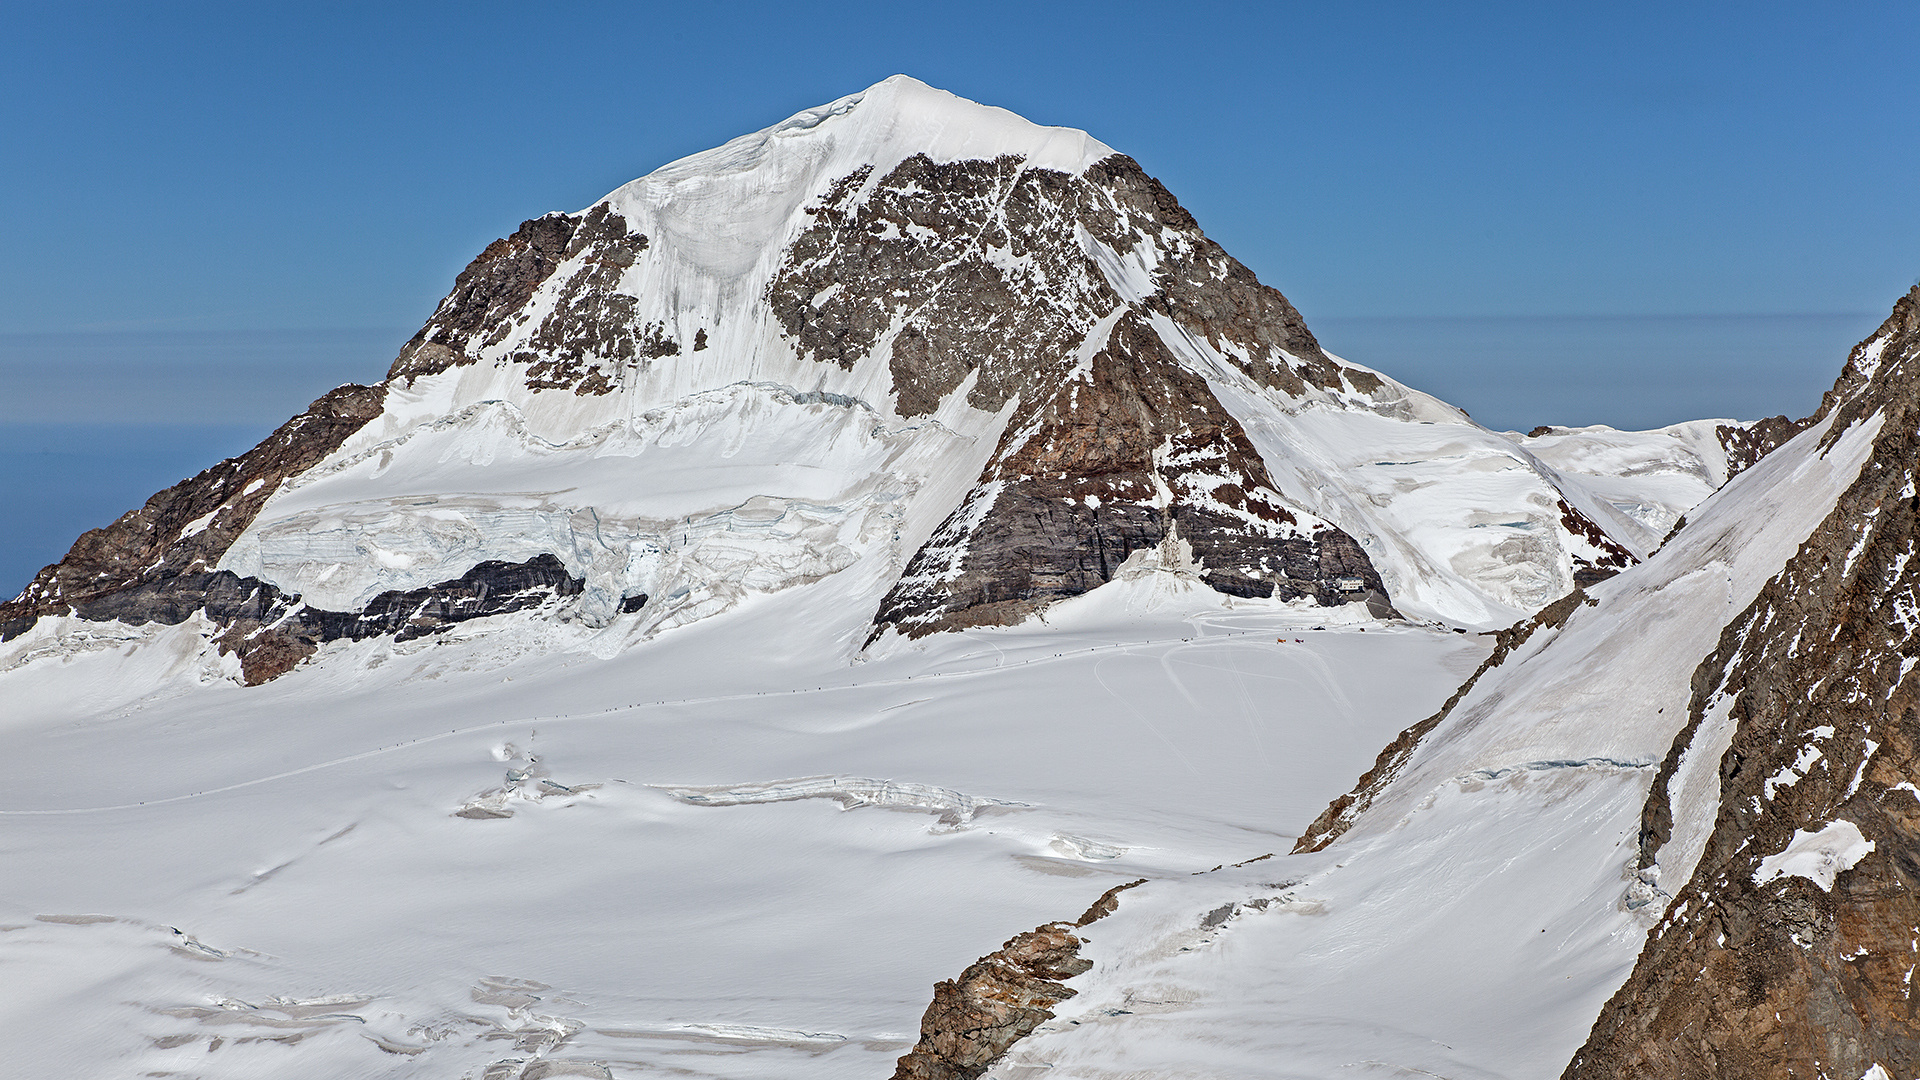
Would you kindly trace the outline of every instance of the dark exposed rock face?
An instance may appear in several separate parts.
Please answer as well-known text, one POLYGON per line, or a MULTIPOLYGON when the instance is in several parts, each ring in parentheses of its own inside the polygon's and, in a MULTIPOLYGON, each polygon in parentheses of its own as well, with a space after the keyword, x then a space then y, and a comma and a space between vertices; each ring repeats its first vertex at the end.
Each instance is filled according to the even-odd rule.
POLYGON ((1328 389, 1345 383, 1366 394, 1382 385, 1372 374, 1341 367, 1326 357, 1292 305, 1209 239, 1169 192, 1125 155, 1112 155, 1080 176, 1026 167, 1018 157, 937 163, 916 154, 869 187, 870 169, 844 176, 809 212, 816 222, 793 242, 767 296, 776 317, 803 356, 848 367, 892 336, 891 355, 898 410, 905 416, 923 415, 977 370, 969 404, 996 411, 1013 395, 1047 388, 1069 366, 1080 340, 1121 301, 1075 235, 1078 228, 1115 253, 1155 248, 1156 271, 1145 303, 1220 348, 1240 353, 1256 381, 1297 394, 1308 383, 1328 389))
POLYGON ((131 624, 177 625, 199 612, 223 630, 213 639, 222 654, 238 654, 245 683, 253 686, 284 674, 327 641, 392 636, 400 641, 430 635, 472 619, 538 607, 582 592, 584 580, 571 576, 555 556, 542 555, 523 563, 481 562, 459 578, 420 589, 379 593, 361 612, 333 612, 310 607, 268 583, 226 571, 190 573, 141 582, 124 589, 79 599, 71 608, 77 616, 95 621, 117 620, 131 624))
POLYGON ((1595 522, 1563 499, 1557 501, 1563 528, 1570 534, 1584 539, 1597 550, 1597 557, 1589 558, 1579 555, 1574 556, 1573 578, 1576 588, 1582 589, 1614 576, 1637 561, 1632 554, 1612 538, 1595 522))
POLYGON ((438 372, 475 361, 474 346, 501 340, 512 326, 512 319, 560 264, 579 224, 579 219, 566 214, 551 214, 524 222, 512 236, 492 242, 457 278, 454 287, 426 325, 405 345, 388 372, 389 381, 438 372))
POLYGON ((192 612, 209 587, 224 596, 223 587, 210 585, 214 567, 283 480, 317 464, 380 412, 387 388, 346 385, 326 394, 247 453, 223 462, 156 495, 109 526, 84 533, 60 562, 44 568, 17 598, 0 605, 0 636, 10 639, 30 629, 40 616, 74 611, 87 618, 176 623, 192 612))
POLYGON ((1130 159, 1115 154, 1079 176, 1026 166, 1016 157, 937 164, 923 155, 907 159, 878 180, 865 168, 838 180, 809 211, 815 222, 793 241, 766 300, 799 355, 848 368, 870 353, 886 355, 900 415, 930 414, 971 378, 968 405, 992 411, 1018 400, 996 455, 963 503, 913 558, 875 620, 914 635, 967 625, 1014 622, 1051 600, 1081 594, 1109 580, 1129 555, 1177 539, 1187 544, 1208 585, 1232 595, 1344 601, 1337 578, 1384 594, 1378 574, 1354 538, 1283 505, 1258 454, 1203 380, 1175 360, 1152 323, 1157 314, 1220 351, 1260 384, 1299 394, 1309 385, 1370 395, 1384 384, 1326 358, 1291 304, 1203 235, 1189 214, 1130 159), (1100 259, 1133 260, 1134 295, 1122 297, 1103 268, 1100 259))
POLYGON ((1057 375, 1087 331, 1120 301, 1074 239, 1075 195, 1085 184, 1061 172, 1026 168, 1019 156, 936 164, 922 154, 900 163, 866 193, 869 169, 841 178, 817 205, 807 208, 815 222, 792 243, 767 295, 774 314, 802 356, 850 368, 893 333, 891 364, 899 412, 907 417, 929 412, 972 372, 979 372, 968 403, 989 411, 1057 375))
POLYGON ((972 1080, 980 1076, 1015 1043, 1054 1015, 1051 1007, 1077 994, 1062 981, 1087 971, 1094 965, 1077 954, 1083 941, 1071 932, 1116 911, 1120 892, 1143 883, 1144 879, 1107 890, 1075 923, 1053 922, 1016 936, 965 969, 957 980, 937 982, 932 1002, 924 1015, 917 1045, 899 1060, 893 1080, 972 1080))
POLYGON ((1920 562, 1913 558, 1920 528, 1920 288, 1915 288, 1876 337, 1891 335, 1881 351, 1856 350, 1821 412, 1836 414, 1829 438, 1881 410, 1887 415, 1859 478, 1781 572, 1722 634, 1718 648, 1696 671, 1690 719, 1663 766, 1643 817, 1641 864, 1650 866, 1672 834, 1668 780, 1711 709, 1730 709, 1733 741, 1718 765, 1720 796, 1714 827, 1691 879, 1677 892, 1625 985, 1613 996, 1565 1074, 1568 1080, 1623 1077, 1858 1078, 1876 1064, 1895 1077, 1920 1073, 1920 1028, 1910 982, 1920 924, 1920 801, 1911 788, 1920 771, 1920 681, 1910 677, 1920 655, 1920 562), (1763 861, 1812 836, 1851 825, 1872 848, 1829 863, 1830 883, 1763 872, 1763 861))
POLYGON ((914 558, 880 609, 876 622, 915 635, 958 626, 1016 621, 1046 601, 1081 594, 1111 579, 1131 553, 1177 538, 1187 544, 1208 585, 1231 595, 1344 602, 1333 581, 1354 575, 1369 589, 1384 589, 1359 544, 1332 526, 1308 527, 1278 499, 1263 461, 1202 380, 1178 364, 1142 315, 1131 311, 1119 319, 1085 371, 1067 380, 1018 426, 1011 425, 980 483, 914 558))
POLYGON ((284 674, 327 641, 391 636, 402 641, 437 633, 469 620, 545 606, 583 591, 585 580, 571 576, 555 555, 543 554, 520 564, 489 560, 476 565, 459 578, 418 589, 380 593, 359 612, 333 612, 312 608, 278 592, 272 585, 223 573, 234 585, 220 584, 230 594, 249 587, 252 594, 237 604, 207 605, 209 617, 227 627, 216 640, 223 653, 239 653, 246 683, 253 686, 284 674))
POLYGON ((1727 479, 1750 467, 1761 458, 1796 435, 1807 426, 1808 421, 1795 421, 1781 415, 1738 426, 1716 425, 1716 436, 1727 456, 1727 479))
POLYGON ((662 324, 641 322, 635 314, 636 297, 617 288, 625 270, 642 257, 650 245, 647 236, 632 231, 624 216, 603 201, 581 215, 552 214, 525 222, 512 236, 494 242, 462 272, 432 318, 402 350, 389 371, 389 379, 404 379, 474 363, 485 347, 499 344, 528 319, 527 307, 536 292, 569 260, 580 260, 560 283, 552 306, 524 342, 505 360, 528 365, 526 381, 529 388, 597 395, 614 391, 623 368, 683 351, 662 324))
POLYGON ((1402 771, 1423 738, 1453 711, 1485 673, 1501 665, 1515 650, 1542 629, 1559 629, 1579 606, 1595 602, 1578 589, 1547 606, 1531 618, 1494 633, 1495 649, 1448 699, 1436 713, 1405 729, 1379 754, 1374 765, 1358 779, 1353 790, 1336 798, 1299 836, 1291 853, 1320 851, 1344 833, 1402 771))

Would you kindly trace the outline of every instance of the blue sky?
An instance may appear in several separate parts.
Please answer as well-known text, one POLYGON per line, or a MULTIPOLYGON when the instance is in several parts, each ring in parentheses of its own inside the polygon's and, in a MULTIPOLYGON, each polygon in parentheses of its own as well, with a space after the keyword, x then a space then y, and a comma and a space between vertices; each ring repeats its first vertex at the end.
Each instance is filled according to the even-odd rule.
POLYGON ((901 71, 1045 122, 1086 128, 1166 181, 1215 237, 1314 316, 1718 314, 1881 310, 1920 273, 1920 222, 1911 210, 1920 146, 1910 42, 1920 39, 1920 9, 1910 4, 947 4, 12 4, 0 104, 11 162, 0 174, 0 204, 13 257, 0 271, 0 332, 414 326, 483 243, 546 209, 574 209, 655 166, 901 71))
POLYGON ((965 96, 1094 133, 1163 179, 1218 241, 1294 300, 1330 348, 1462 404, 1492 426, 1602 422, 1642 427, 1697 416, 1809 411, 1845 352, 1920 275, 1920 92, 1909 49, 1920 36, 1920 8, 1910 4, 900 4, 107 4, 14 2, 3 13, 10 47, 0 71, 0 214, 9 258, 0 259, 0 496, 63 506, 31 543, 0 534, 0 591, 142 496, 252 441, 334 382, 375 379, 473 254, 529 216, 579 207, 656 166, 903 71, 965 96), (140 426, 92 440, 80 427, 140 426))

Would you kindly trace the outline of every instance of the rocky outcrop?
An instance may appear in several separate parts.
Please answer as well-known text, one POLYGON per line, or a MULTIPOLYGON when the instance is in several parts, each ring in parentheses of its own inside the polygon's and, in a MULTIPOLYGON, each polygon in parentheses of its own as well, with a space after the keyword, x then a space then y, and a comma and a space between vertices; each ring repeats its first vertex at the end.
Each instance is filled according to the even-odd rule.
MULTIPOLYGON (((596 396, 616 390, 623 369, 684 351, 663 324, 642 322, 636 315, 637 297, 619 287, 625 273, 649 248, 649 237, 633 230, 623 215, 603 201, 580 215, 552 214, 525 222, 512 236, 493 242, 457 277, 455 286, 423 328, 405 345, 389 371, 389 380, 413 378, 476 362, 485 348, 499 344, 536 314, 540 322, 503 361, 526 365, 526 385, 533 390, 562 390, 596 396), (554 287, 549 301, 534 306, 535 293, 569 261, 575 265, 554 287)), ((703 328, 695 348, 706 345, 703 328)))
MULTIPOLYGON (((1778 415, 1751 422, 1716 426, 1716 436, 1727 456, 1727 480, 1750 467, 1761 458, 1827 416, 1830 411, 1858 398, 1882 363, 1884 346, 1874 346, 1887 334, 1888 326, 1884 325, 1855 347, 1835 384, 1823 396, 1820 406, 1808 417, 1798 420, 1778 415)), ((1911 296, 1900 300, 1893 319, 1900 319, 1902 308, 1910 304, 1911 296)))
POLYGON ((1749 423, 1715 426, 1716 437, 1726 455, 1727 464, 1726 475, 1729 479, 1755 464, 1759 459, 1789 440, 1807 426, 1808 421, 1793 421, 1782 414, 1749 423))
POLYGON ((389 381, 431 374, 476 361, 477 347, 503 338, 538 287, 557 270, 579 226, 580 218, 565 214, 550 214, 524 222, 511 236, 493 242, 460 273, 453 288, 423 328, 404 346, 388 372, 389 381))
POLYGON ((1168 190, 1126 155, 1115 154, 1089 168, 1086 178, 1106 198, 1083 202, 1082 227, 1112 252, 1155 252, 1154 291, 1143 302, 1241 363, 1255 382, 1297 397, 1310 385, 1327 391, 1348 388, 1361 395, 1372 395, 1385 385, 1372 373, 1337 364, 1325 354, 1298 311, 1279 291, 1259 282, 1255 274, 1202 233, 1196 221, 1168 190))
POLYGON ((338 612, 314 608, 264 582, 224 572, 178 579, 168 584, 165 607, 129 610, 117 605, 123 593, 79 614, 86 618, 176 624, 198 612, 223 629, 213 640, 221 653, 239 656, 244 683, 255 686, 286 673, 329 641, 391 637, 401 642, 438 633, 473 619, 550 606, 582 592, 585 580, 571 576, 555 555, 541 555, 521 563, 482 562, 458 578, 421 588, 380 593, 358 612, 338 612))
POLYGON ((1009 431, 973 491, 914 558, 878 612, 876 624, 894 626, 912 636, 968 625, 1015 622, 1049 601, 1084 593, 1110 580, 1133 553, 1177 544, 1208 585, 1229 595, 1346 602, 1336 580, 1353 577, 1363 589, 1385 591, 1360 545, 1338 529, 1291 509, 1281 501, 1259 455, 1201 378, 1179 365, 1141 312, 1121 316, 1084 369, 1075 373, 1009 431))
POLYGON ((10 639, 30 629, 42 615, 72 613, 95 619, 118 618, 134 623, 154 621, 177 623, 209 596, 219 605, 240 585, 214 583, 214 568, 237 537, 249 526, 280 483, 321 461, 380 412, 387 388, 350 385, 329 392, 245 454, 227 460, 157 494, 110 525, 83 534, 60 562, 44 568, 17 598, 0 605, 0 639, 10 639))
POLYGON ((1614 576, 1639 560, 1589 517, 1562 498, 1557 503, 1563 528, 1569 536, 1585 541, 1591 555, 1574 552, 1573 557, 1573 578, 1576 589, 1582 589, 1614 576))
POLYGON ((1722 635, 1717 650, 1696 671, 1689 721, 1663 766, 1643 815, 1640 865, 1647 872, 1671 841, 1675 814, 1668 780, 1708 723, 1733 724, 1729 747, 1718 761, 1718 814, 1690 879, 1675 893, 1626 982, 1612 998, 1564 1075, 1569 1080, 1608 1078, 1854 1078, 1920 1074, 1920 1029, 1911 986, 1920 914, 1920 681, 1910 676, 1920 661, 1920 563, 1913 558, 1920 524, 1920 288, 1913 290, 1879 332, 1853 352, 1840 382, 1822 406, 1837 433, 1884 412, 1876 443, 1857 480, 1784 568, 1722 635))
POLYGON ((814 222, 790 246, 766 296, 775 316, 801 356, 847 368, 884 345, 890 350, 898 412, 907 417, 929 412, 970 374, 976 375, 968 403, 987 411, 998 410, 1009 398, 1057 376, 1078 342, 1118 300, 1073 238, 1072 178, 1061 172, 1025 168, 1022 157, 937 163, 915 154, 868 188, 868 169, 841 178, 809 212, 814 222))
POLYGON ((234 652, 241 657, 244 681, 252 686, 284 674, 327 642, 391 636, 401 642, 438 633, 470 620, 548 606, 584 591, 584 579, 571 576, 557 557, 547 553, 521 563, 484 561, 457 578, 419 589, 382 592, 357 613, 320 610, 279 594, 272 586, 249 579, 238 579, 256 591, 243 609, 209 609, 209 616, 227 627, 215 640, 223 653, 234 652))
POLYGON ((582 592, 585 580, 571 576, 556 556, 544 554, 522 563, 481 562, 459 578, 418 589, 381 593, 358 612, 336 612, 311 607, 268 583, 228 571, 186 573, 139 582, 122 589, 79 598, 68 606, 71 615, 92 621, 116 620, 132 625, 177 625, 199 614, 220 629, 213 640, 221 654, 239 656, 244 683, 256 685, 286 673, 328 641, 389 636, 402 641, 440 632, 471 619, 541 607, 582 592))
POLYGON ((1120 892, 1144 883, 1143 879, 1109 889, 1075 923, 1053 922, 1018 935, 965 969, 956 980, 937 982, 915 1047, 899 1060, 893 1080, 975 1080, 1011 1047, 1053 1016, 1052 1007, 1077 994, 1063 982, 1092 968, 1092 963, 1078 955, 1082 940, 1072 932, 1116 911, 1120 892))
POLYGON ((637 297, 618 288, 625 272, 649 248, 648 237, 633 231, 623 216, 602 202, 584 214, 565 251, 565 259, 582 258, 583 266, 560 283, 551 307, 527 341, 510 359, 527 365, 526 384, 534 390, 570 390, 579 394, 600 395, 616 389, 621 370, 649 360, 680 354, 681 348, 660 323, 644 323, 636 314, 637 297))

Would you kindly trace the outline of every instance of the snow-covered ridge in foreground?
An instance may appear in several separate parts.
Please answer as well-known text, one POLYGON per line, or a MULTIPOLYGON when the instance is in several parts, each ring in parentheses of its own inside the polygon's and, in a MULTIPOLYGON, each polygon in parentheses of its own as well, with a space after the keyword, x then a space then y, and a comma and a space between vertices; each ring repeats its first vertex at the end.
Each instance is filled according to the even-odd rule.
MULTIPOLYGON (((1892 844, 1912 848, 1911 807, 1887 818, 1867 781, 1879 742, 1911 737, 1911 706, 1876 719, 1875 697, 1848 680, 1904 680, 1913 660, 1869 647, 1881 618, 1853 612, 1851 576, 1878 557, 1902 574, 1911 557, 1911 527, 1884 510, 1896 490, 1905 516, 1915 487, 1911 431, 1920 401, 1910 374, 1851 384, 1852 365, 1814 424, 1709 497, 1656 556, 1593 588, 1561 621, 1538 624, 1391 766, 1385 754, 1345 833, 1319 850, 1136 889, 1116 914, 1089 931, 1081 995, 991 1072, 1003 1077, 1202 1073, 1211 1076, 1332 1075, 1360 1070, 1472 1077, 1774 1075, 1836 1059, 1858 1074, 1882 1061, 1905 1067, 1903 999, 1879 972, 1854 981, 1851 964, 1909 966, 1906 892, 1885 885, 1891 863, 1865 862, 1892 844), (1841 703, 1862 714, 1865 750, 1829 743, 1834 726, 1807 727, 1841 703), (1809 915, 1810 894, 1864 882, 1835 916, 1809 915), (1809 664, 1792 687, 1775 687, 1799 653, 1829 653, 1840 670, 1809 664), (1774 723, 1769 693, 1802 703, 1817 691, 1828 703, 1774 723), (1777 795, 1797 805, 1769 811, 1760 780, 1799 777, 1777 795), (1815 744, 1846 755, 1843 765, 1813 769, 1815 744), (1839 606, 1833 628, 1819 621, 1825 591, 1839 606), (1805 963, 1778 956, 1787 940, 1805 963), (1873 821, 1873 842, 1852 819, 1873 821), (1834 558, 1853 535, 1855 555, 1834 558)), ((1888 321, 1912 354, 1920 347, 1920 289, 1888 321)), ((1913 585, 1903 576, 1886 609, 1906 611, 1913 585)), ((1909 635, 1889 625, 1886 638, 1904 652, 1909 635)), ((1892 799, 1891 770, 1877 780, 1892 799)))

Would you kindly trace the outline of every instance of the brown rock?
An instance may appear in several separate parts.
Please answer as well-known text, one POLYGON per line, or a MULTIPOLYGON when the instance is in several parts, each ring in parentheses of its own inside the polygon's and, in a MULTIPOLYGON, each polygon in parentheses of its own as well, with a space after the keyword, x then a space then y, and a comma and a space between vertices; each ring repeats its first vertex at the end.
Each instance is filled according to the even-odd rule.
POLYGON ((580 220, 566 214, 551 214, 524 222, 512 236, 493 242, 459 275, 452 290, 425 326, 405 345, 389 370, 388 380, 407 379, 475 361, 474 343, 496 338, 512 326, 510 319, 524 306, 538 287, 560 266, 580 220))
POLYGON ((1015 1043, 1054 1015, 1051 1007, 1077 994, 1062 983, 1094 966, 1077 954, 1083 941, 1071 932, 1116 911, 1119 893, 1144 883, 1142 879, 1106 891, 1076 923, 1053 922, 1016 936, 965 969, 957 980, 936 983, 933 1000, 923 1017, 918 1044, 899 1060, 893 1080, 975 1080, 1015 1043))
POLYGON ((156 495, 109 526, 84 533, 60 562, 44 568, 17 598, 0 605, 0 638, 11 638, 30 629, 41 615, 75 612, 89 618, 120 618, 133 623, 156 621, 176 624, 198 608, 214 567, 284 479, 307 470, 332 452, 380 412, 387 388, 349 385, 327 393, 247 453, 227 460, 156 495))
POLYGON ((1058 385, 1038 407, 1010 424, 998 451, 968 498, 915 556, 877 613, 876 626, 894 625, 911 636, 972 625, 1014 622, 1046 602, 1087 592, 1110 580, 1132 553, 1176 538, 1188 546, 1206 584, 1231 595, 1345 602, 1333 579, 1355 575, 1366 589, 1385 590, 1360 545, 1330 525, 1308 530, 1278 496, 1264 462, 1235 420, 1222 408, 1203 379, 1179 365, 1140 312, 1123 315, 1085 372, 1058 385))

